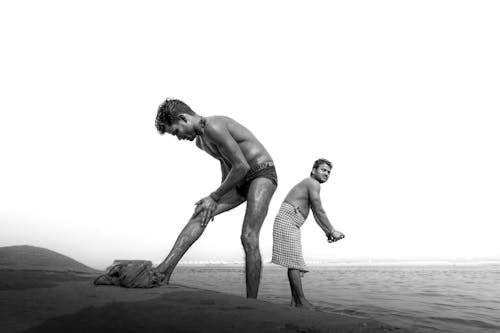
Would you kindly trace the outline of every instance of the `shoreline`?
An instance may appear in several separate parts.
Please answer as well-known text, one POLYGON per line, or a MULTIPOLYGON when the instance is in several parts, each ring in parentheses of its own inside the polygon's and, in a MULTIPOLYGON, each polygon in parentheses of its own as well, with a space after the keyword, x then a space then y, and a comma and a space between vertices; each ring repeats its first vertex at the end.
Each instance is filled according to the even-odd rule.
POLYGON ((3 333, 34 332, 224 332, 371 332, 405 331, 371 319, 315 310, 304 310, 260 300, 249 299, 239 296, 177 284, 148 289, 129 289, 113 286, 94 286, 92 282, 95 276, 82 276, 78 274, 61 272, 0 270, 0 328, 3 333))

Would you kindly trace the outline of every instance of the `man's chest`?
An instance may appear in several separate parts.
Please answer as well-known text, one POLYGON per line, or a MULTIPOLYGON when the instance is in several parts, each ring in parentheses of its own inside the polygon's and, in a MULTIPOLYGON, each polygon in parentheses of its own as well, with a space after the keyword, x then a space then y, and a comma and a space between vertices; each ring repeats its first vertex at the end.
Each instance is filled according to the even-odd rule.
POLYGON ((207 153, 213 157, 217 159, 223 159, 222 155, 215 144, 211 143, 207 140, 200 136, 199 135, 196 139, 196 144, 199 148, 207 153))

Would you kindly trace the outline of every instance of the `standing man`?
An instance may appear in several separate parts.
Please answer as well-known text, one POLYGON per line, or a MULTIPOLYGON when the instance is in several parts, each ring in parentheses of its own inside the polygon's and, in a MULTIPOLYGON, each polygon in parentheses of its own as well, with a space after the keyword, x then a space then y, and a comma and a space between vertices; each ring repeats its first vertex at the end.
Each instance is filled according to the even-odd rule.
POLYGON ((301 307, 312 308, 312 304, 305 299, 302 287, 301 276, 308 271, 302 253, 300 228, 304 223, 308 216, 310 209, 312 209, 313 215, 317 223, 325 233, 329 242, 334 242, 343 238, 343 234, 333 228, 322 205, 320 195, 320 185, 328 180, 332 166, 331 162, 325 159, 319 159, 314 162, 310 177, 306 178, 292 188, 285 198, 275 219, 273 230, 273 238, 272 261, 274 263, 288 268, 288 277, 290 285, 292 297, 292 306, 301 307))
POLYGON ((221 116, 203 117, 197 114, 184 102, 174 99, 168 99, 158 107, 155 125, 160 134, 168 133, 182 140, 196 141, 198 147, 219 161, 221 165, 222 179, 221 185, 211 193, 197 202, 194 212, 187 224, 181 232, 167 257, 155 270, 165 275, 167 285, 178 262, 195 241, 201 236, 210 220, 219 214, 234 208, 246 201, 247 205, 242 227, 241 240, 245 254, 246 289, 248 298, 257 298, 262 266, 259 244, 259 235, 261 227, 267 214, 271 199, 277 187, 277 176, 273 161, 269 153, 256 137, 245 127, 229 117, 221 116))

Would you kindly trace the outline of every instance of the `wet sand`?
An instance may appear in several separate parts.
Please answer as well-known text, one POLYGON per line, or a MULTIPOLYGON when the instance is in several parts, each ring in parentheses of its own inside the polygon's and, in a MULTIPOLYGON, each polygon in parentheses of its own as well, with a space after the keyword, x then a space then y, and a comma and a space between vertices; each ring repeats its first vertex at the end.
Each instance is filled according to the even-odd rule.
POLYGON ((385 332, 394 331, 403 332, 403 330, 371 320, 336 314, 292 308, 286 305, 272 303, 211 291, 176 285, 172 285, 149 289, 128 289, 111 286, 94 286, 92 282, 95 275, 91 275, 61 272, 0 270, 0 331, 4 333, 25 332, 215 332, 311 332, 385 332))

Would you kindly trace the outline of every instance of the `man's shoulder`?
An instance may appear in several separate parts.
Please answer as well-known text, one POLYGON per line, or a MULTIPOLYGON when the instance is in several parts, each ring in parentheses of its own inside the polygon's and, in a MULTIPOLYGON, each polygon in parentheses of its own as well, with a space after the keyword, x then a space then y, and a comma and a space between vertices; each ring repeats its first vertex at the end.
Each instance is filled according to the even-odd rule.
POLYGON ((235 134, 241 134, 242 125, 230 117, 220 115, 218 116, 213 116, 206 118, 207 120, 205 127, 205 134, 209 139, 213 139, 217 137, 220 139, 226 136, 233 136, 233 138, 235 134))
POLYGON ((307 177, 300 183, 303 183, 308 189, 313 190, 319 190, 320 188, 320 183, 311 177, 307 177))
POLYGON ((310 185, 318 184, 320 184, 311 177, 307 177, 305 178, 301 181, 302 183, 310 185))
POLYGON ((221 115, 213 115, 215 116, 210 116, 205 118, 207 121, 207 125, 212 124, 214 125, 225 124, 228 122, 235 122, 235 120, 227 116, 221 115))
POLYGON ((295 187, 300 188, 306 189, 306 190, 313 187, 314 185, 314 183, 312 182, 310 177, 309 177, 302 180, 298 183, 297 183, 295 187))
POLYGON ((229 118, 224 116, 212 116, 206 118, 205 132, 211 133, 216 132, 218 132, 228 127, 227 126, 227 125, 229 118))

